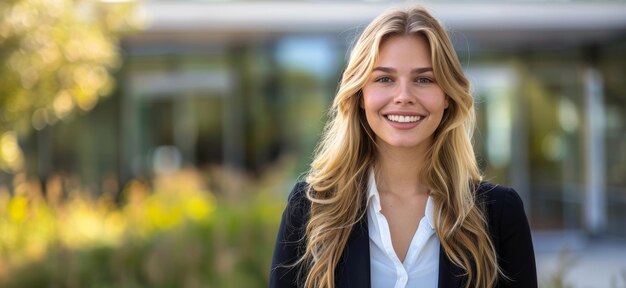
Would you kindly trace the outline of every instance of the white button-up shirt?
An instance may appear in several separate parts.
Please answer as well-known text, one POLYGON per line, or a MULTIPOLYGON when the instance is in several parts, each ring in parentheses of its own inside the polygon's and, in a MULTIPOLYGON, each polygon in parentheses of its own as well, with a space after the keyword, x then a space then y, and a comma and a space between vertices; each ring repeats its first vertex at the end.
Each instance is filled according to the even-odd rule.
POLYGON ((435 232, 433 222, 433 206, 429 195, 425 210, 425 215, 420 221, 412 240, 403 264, 399 259, 393 247, 388 223, 381 211, 381 203, 375 180, 374 173, 370 170, 368 194, 368 204, 367 211, 369 235, 371 282, 371 287, 375 288, 392 287, 398 288, 409 287, 437 287, 438 283, 439 259, 440 242, 435 232))

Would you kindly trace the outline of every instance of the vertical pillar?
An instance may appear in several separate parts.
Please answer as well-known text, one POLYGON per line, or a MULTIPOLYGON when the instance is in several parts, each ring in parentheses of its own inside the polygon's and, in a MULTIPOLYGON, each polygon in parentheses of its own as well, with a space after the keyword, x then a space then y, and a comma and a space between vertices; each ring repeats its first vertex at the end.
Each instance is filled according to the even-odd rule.
POLYGON ((223 127, 223 161, 226 167, 231 168, 243 168, 245 164, 245 124, 246 112, 243 94, 246 90, 242 85, 246 85, 245 80, 245 48, 241 46, 236 46, 228 52, 233 79, 233 84, 223 99, 224 106, 222 119, 223 127))
POLYGON ((198 133, 197 132, 196 122, 194 112, 194 98, 190 95, 182 95, 181 97, 175 98, 172 105, 174 105, 173 118, 174 124, 173 134, 174 146, 181 150, 182 158, 183 167, 188 164, 192 165, 196 164, 195 152, 198 133))
MULTIPOLYGON (((130 55, 133 55, 133 48, 129 42, 122 40, 121 45, 122 50, 125 51, 122 68, 117 74, 117 82, 119 97, 119 120, 118 124, 119 134, 118 175, 119 191, 123 190, 125 184, 139 174, 141 161, 140 146, 139 140, 142 132, 139 126, 137 103, 137 98, 139 91, 134 91, 133 87, 138 86, 132 81, 137 81, 133 76, 138 72, 132 70, 132 64, 130 55)), ((115 200, 120 201, 120 193, 115 200)))
POLYGON ((585 193, 583 206, 584 212, 584 222, 586 230, 590 235, 595 236, 602 232, 606 225, 606 199, 605 182, 604 119, 603 92, 603 83, 602 76, 599 71, 591 67, 586 69, 583 80, 585 90, 584 94, 585 100, 585 135, 586 143, 584 152, 585 162, 585 193))
POLYGON ((528 76, 527 68, 522 64, 527 62, 522 55, 521 63, 516 63, 517 78, 519 79, 516 92, 511 102, 513 106, 512 112, 511 147, 511 184, 519 194, 524 204, 526 212, 528 218, 531 218, 530 186, 528 145, 529 141, 528 130, 528 115, 529 115, 527 99, 524 83, 529 83, 525 81, 528 76))
POLYGON ((44 196, 47 196, 47 182, 52 170, 52 146, 51 135, 53 127, 47 124, 44 128, 37 132, 37 173, 40 184, 41 190, 44 196))

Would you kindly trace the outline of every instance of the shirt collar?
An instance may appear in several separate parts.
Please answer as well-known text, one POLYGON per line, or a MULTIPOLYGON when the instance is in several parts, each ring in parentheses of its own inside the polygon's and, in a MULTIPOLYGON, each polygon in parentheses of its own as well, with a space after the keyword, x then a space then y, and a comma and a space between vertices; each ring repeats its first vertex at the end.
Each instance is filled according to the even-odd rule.
MULTIPOLYGON (((373 212, 380 212, 382 208, 381 207, 379 192, 377 189, 375 174, 372 168, 369 169, 368 190, 367 197, 368 205, 368 209, 373 209, 373 212)), ((431 229, 435 228, 433 223, 434 213, 434 207, 432 201, 432 199, 429 195, 428 198, 425 209, 425 217, 431 229)))
POLYGON ((367 196, 368 206, 370 206, 376 210, 373 212, 380 212, 381 210, 380 199, 379 194, 376 183, 375 176, 373 169, 373 168, 369 170, 368 188, 368 192, 367 196))

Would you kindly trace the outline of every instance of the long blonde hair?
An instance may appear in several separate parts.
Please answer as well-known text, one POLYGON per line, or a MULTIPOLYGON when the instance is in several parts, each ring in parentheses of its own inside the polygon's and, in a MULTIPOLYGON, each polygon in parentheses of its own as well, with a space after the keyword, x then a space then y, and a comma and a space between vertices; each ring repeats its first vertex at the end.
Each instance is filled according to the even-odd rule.
POLYGON ((374 163, 376 150, 371 131, 360 107, 361 91, 370 75, 376 61, 381 42, 394 35, 424 35, 430 46, 434 74, 438 84, 447 96, 450 104, 433 136, 433 144, 427 155, 422 177, 431 189, 431 196, 435 209, 434 222, 441 245, 449 259, 467 273, 466 287, 493 287, 499 272, 494 247, 489 238, 485 216, 475 200, 475 186, 481 179, 471 144, 471 136, 474 126, 473 100, 469 90, 469 82, 464 75, 456 54, 446 32, 437 21, 422 7, 416 8, 391 10, 379 16, 365 28, 352 51, 338 90, 330 111, 330 118, 317 149, 306 180, 309 185, 306 195, 311 202, 310 215, 306 229, 306 250, 299 262, 307 272, 304 281, 304 287, 334 287, 335 271, 353 227, 365 213, 366 201, 365 188, 368 168, 374 163))

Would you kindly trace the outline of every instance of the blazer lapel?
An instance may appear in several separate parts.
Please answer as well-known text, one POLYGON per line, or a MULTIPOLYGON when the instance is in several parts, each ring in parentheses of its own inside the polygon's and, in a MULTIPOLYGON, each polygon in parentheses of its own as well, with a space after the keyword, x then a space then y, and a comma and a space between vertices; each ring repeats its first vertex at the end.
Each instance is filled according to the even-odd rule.
MULTIPOLYGON (((371 288, 369 240, 369 232, 368 228, 367 217, 365 217, 354 227, 346 246, 342 258, 335 272, 336 283, 336 287, 342 287, 371 288)), ((451 262, 445 253, 443 247, 440 246, 439 261, 438 284, 438 288, 455 288, 462 287, 463 273, 462 269, 451 262)))
POLYGON ((440 246, 439 264, 438 287, 441 288, 454 288, 461 287, 462 283, 461 282, 463 272, 462 269, 453 263, 451 261, 447 256, 444 251, 443 247, 440 246))
POLYGON ((367 218, 366 214, 356 226, 355 224, 347 243, 340 262, 335 271, 336 287, 344 287, 367 288, 371 287, 369 241, 369 235, 367 223, 367 218))

